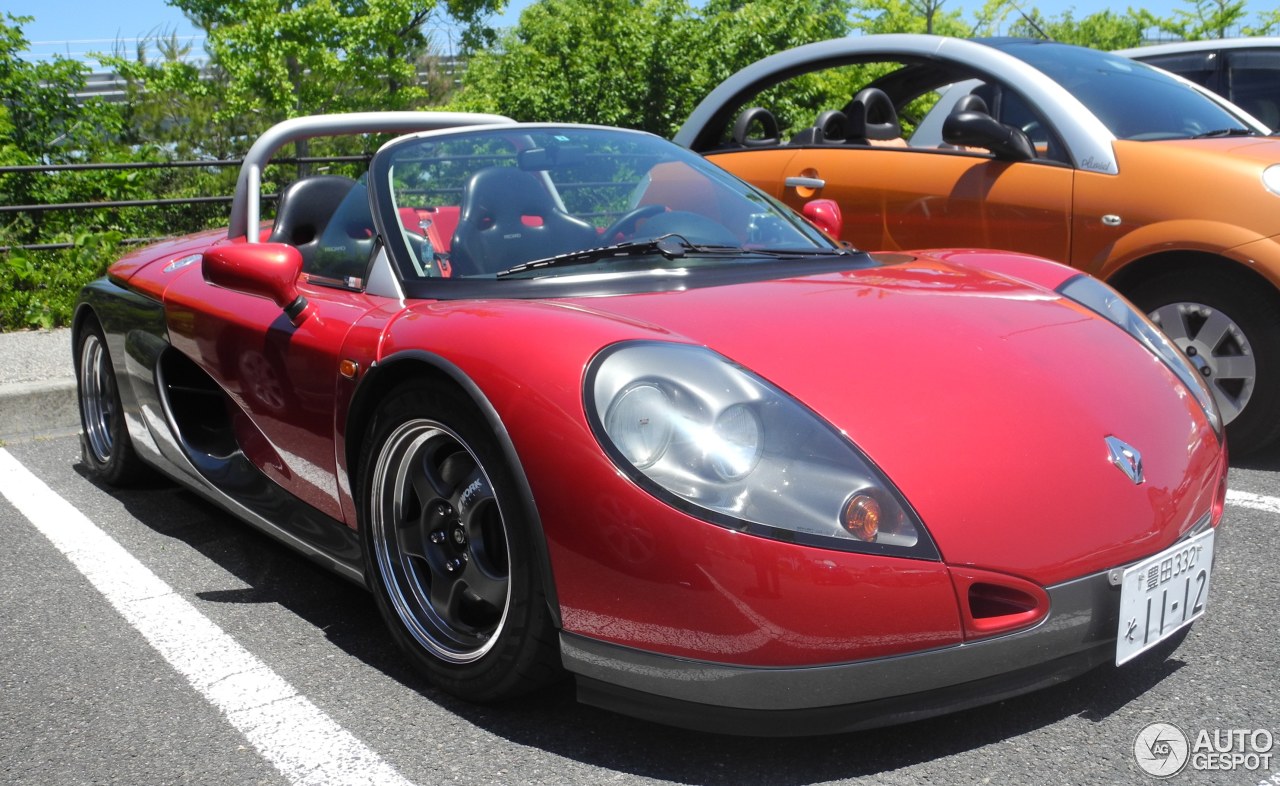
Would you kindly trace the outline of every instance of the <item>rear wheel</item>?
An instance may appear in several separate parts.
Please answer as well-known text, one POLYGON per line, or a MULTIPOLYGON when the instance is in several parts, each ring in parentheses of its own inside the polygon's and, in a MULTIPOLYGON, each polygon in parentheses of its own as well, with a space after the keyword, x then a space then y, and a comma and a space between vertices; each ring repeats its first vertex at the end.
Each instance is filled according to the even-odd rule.
POLYGON ((1196 365, 1210 387, 1227 426, 1229 444, 1234 455, 1250 453, 1272 444, 1280 435, 1280 343, 1280 314, 1274 293, 1260 287, 1243 285, 1230 277, 1173 273, 1142 282, 1131 290, 1131 298, 1196 365))
POLYGON ((134 450, 127 431, 118 385, 103 332, 96 322, 90 321, 79 334, 76 351, 77 396, 82 424, 81 443, 83 460, 90 473, 99 480, 115 486, 129 485, 146 474, 146 469, 134 450))
POLYGON ((396 640, 423 672, 444 690, 467 700, 486 701, 512 697, 547 683, 559 673, 555 633, 534 559, 531 527, 495 438, 473 406, 450 387, 417 381, 397 388, 379 407, 367 435, 361 466, 362 531, 368 580, 396 640))

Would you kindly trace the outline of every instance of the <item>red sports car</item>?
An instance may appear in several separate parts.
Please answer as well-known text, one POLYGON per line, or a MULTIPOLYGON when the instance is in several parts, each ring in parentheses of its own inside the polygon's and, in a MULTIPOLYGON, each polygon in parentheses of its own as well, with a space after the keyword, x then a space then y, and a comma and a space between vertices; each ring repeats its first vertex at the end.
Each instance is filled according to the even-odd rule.
MULTIPOLYGON (((125 483, 147 468, 161 472, 371 591, 397 642, 436 685, 467 700, 501 700, 570 673, 582 701, 681 726, 750 734, 826 733, 918 718, 1026 692, 1106 662, 1122 663, 1184 632, 1204 612, 1228 468, 1220 418, 1200 376, 1141 314, 1104 285, 1067 267, 1024 255, 956 250, 878 255, 846 250, 799 216, 692 153, 648 134, 610 128, 517 124, 496 116, 377 113, 292 119, 268 131, 247 153, 228 231, 189 236, 129 254, 83 292, 74 327, 85 466, 106 483, 125 483), (260 172, 277 148, 304 137, 365 132, 410 132, 383 145, 363 178, 305 177, 282 190, 272 223, 261 223, 260 172)), ((811 217, 838 233, 839 216, 817 202, 811 217)))

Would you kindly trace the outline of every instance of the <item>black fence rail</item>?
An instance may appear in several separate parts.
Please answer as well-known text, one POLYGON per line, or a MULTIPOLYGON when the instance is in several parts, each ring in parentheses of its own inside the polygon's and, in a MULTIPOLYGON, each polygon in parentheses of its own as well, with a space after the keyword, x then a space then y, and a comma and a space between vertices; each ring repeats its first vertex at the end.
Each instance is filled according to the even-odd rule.
MULTIPOLYGON (((109 200, 82 202, 0 205, 0 219, 11 214, 37 214, 46 212, 158 207, 207 204, 230 204, 234 198, 230 195, 132 200, 109 200)), ((0 166, 0 175, 88 171, 239 167, 244 159, 209 160, 161 162, 83 163, 73 164, 0 166)), ((310 165, 356 163, 368 163, 372 155, 273 158, 272 165, 293 165, 299 167, 299 177, 310 165)), ((71 242, 60 242, 0 246, 0 253, 16 250, 45 251, 72 248, 75 244, 71 242)), ((122 244, 135 245, 159 241, 169 236, 126 238, 122 244)), ((263 194, 260 199, 266 204, 279 198, 277 194, 263 194)))

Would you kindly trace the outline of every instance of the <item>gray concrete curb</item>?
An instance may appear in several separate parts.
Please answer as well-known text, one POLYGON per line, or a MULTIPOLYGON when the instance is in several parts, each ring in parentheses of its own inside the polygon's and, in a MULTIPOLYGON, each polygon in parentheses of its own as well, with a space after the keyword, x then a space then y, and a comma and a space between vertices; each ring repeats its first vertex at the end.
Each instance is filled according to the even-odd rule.
POLYGON ((80 427, 69 328, 49 331, 27 331, 0 333, 0 441, 64 432, 80 427))

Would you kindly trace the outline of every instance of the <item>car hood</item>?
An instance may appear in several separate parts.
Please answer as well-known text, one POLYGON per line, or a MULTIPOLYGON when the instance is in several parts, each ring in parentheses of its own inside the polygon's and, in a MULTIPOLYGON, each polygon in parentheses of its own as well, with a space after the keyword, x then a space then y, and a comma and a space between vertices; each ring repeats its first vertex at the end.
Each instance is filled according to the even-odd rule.
POLYGON ((1170 148, 1177 148, 1193 155, 1227 155, 1253 160, 1264 166, 1280 163, 1280 138, 1273 136, 1239 136, 1218 138, 1167 140, 1145 143, 1170 148))
POLYGON ((1046 585, 1133 561, 1173 542, 1209 510, 1217 490, 1224 454, 1197 403, 1156 358, 1116 327, 1048 289, 936 259, 916 258, 893 265, 842 273, 668 293, 576 300, 571 307, 624 323, 636 336, 704 344, 764 377, 837 427, 892 479, 921 516, 947 562, 1015 574, 1046 585), (1105 438, 1117 436, 1142 453, 1146 479, 1138 486, 1111 463, 1105 438))

